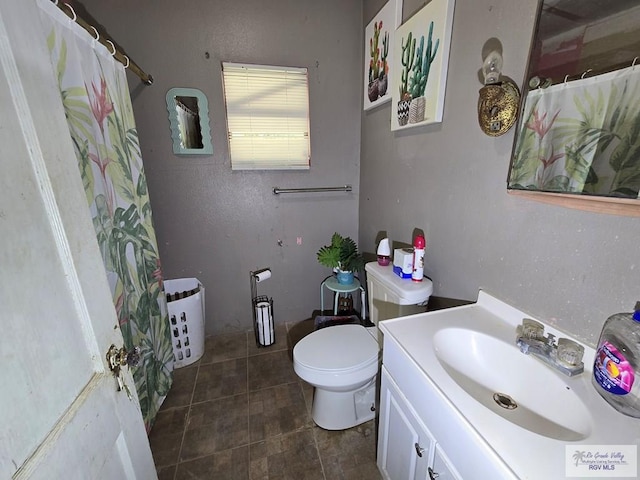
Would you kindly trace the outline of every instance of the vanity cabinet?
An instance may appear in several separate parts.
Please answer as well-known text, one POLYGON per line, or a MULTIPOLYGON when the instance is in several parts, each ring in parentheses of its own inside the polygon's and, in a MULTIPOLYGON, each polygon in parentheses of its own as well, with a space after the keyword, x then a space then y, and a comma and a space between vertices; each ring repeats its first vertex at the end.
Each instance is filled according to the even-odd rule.
MULTIPOLYGON (((507 479, 514 480, 518 478, 487 443, 451 403, 444 393, 429 377, 388 328, 395 323, 400 324, 403 319, 383 321, 380 329, 383 333, 383 363, 381 377, 377 463, 379 469, 385 480, 436 479, 440 480, 507 479)), ((412 338, 422 338, 418 332, 412 338)))
MULTIPOLYGON (((515 334, 527 314, 481 291, 475 304, 387 320, 378 324, 383 337, 383 353, 379 410, 378 451, 378 466, 386 480, 428 479, 431 472, 433 478, 475 480, 523 480, 528 479, 565 480, 567 475, 582 478, 589 477, 589 471, 615 469, 618 476, 637 476, 635 461, 618 461, 624 453, 611 451, 609 461, 603 462, 597 446, 606 445, 628 446, 635 457, 639 441, 640 421, 621 414, 604 401, 592 385, 590 365, 585 365, 585 374, 570 377, 529 355, 524 355, 516 345, 515 334), (507 396, 515 403, 504 403, 507 396)), ((585 359, 594 358, 596 350, 585 345, 585 359)), ((544 323, 547 332, 559 337, 563 333, 544 323)))
POLYGON ((432 469, 428 471, 430 479, 447 480, 453 480, 461 478, 455 469, 450 463, 449 459, 442 450, 440 445, 436 443, 435 448, 435 452, 432 469))
POLYGON ((385 478, 391 480, 411 480, 418 479, 423 480, 429 478, 441 480, 456 480, 461 478, 452 466, 446 455, 431 433, 419 418, 417 414, 383 366, 381 384, 380 413, 378 450, 378 467, 385 478))

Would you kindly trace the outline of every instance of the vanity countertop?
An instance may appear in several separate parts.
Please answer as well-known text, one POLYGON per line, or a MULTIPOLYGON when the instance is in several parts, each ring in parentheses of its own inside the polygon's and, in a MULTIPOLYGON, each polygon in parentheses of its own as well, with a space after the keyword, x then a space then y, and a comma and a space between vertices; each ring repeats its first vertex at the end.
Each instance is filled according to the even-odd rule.
MULTIPOLYGON (((565 478, 566 465, 578 451, 589 451, 595 445, 602 445, 604 450, 620 444, 630 446, 636 450, 640 440, 640 420, 620 414, 596 392, 591 382, 594 349, 584 344, 584 373, 571 378, 551 368, 533 356, 522 354, 515 344, 516 328, 528 315, 481 291, 476 303, 383 321, 380 328, 384 334, 383 364, 402 389, 413 390, 423 388, 435 392, 429 397, 454 414, 455 423, 461 425, 473 440, 469 445, 479 445, 478 455, 494 458, 496 462, 504 462, 505 470, 513 472, 512 478, 546 479, 565 478), (496 405, 490 394, 499 389, 519 403, 513 414, 496 405)), ((427 401, 412 405, 447 451, 454 452, 460 448, 456 436, 450 434, 451 425, 438 425, 438 412, 427 401)), ((456 464, 472 463, 475 456, 463 453, 463 458, 451 458, 456 464)), ((545 331, 559 338, 569 336, 545 324, 545 331)))

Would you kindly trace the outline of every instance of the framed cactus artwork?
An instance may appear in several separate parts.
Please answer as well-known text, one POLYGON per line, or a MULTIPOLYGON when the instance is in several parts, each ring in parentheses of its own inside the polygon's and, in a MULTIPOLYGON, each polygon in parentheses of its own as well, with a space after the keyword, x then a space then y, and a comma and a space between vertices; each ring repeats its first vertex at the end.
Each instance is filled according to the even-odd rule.
POLYGON ((391 118, 391 131, 442 122, 450 46, 455 0, 432 0, 396 30, 392 67, 394 72, 393 85, 389 85, 392 95, 391 118))
POLYGON ((394 80, 392 59, 394 51, 393 44, 395 31, 402 21, 402 0, 389 0, 375 16, 365 29, 364 81, 364 110, 369 110, 381 104, 391 100, 391 88, 394 80))

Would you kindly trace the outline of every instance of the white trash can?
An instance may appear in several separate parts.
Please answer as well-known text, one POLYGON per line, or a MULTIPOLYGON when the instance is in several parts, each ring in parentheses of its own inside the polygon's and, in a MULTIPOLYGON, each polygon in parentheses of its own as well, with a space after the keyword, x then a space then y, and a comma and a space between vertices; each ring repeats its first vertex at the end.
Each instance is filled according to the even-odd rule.
POLYGON ((204 353, 205 288, 197 278, 184 278, 164 281, 165 292, 167 296, 167 303, 173 350, 175 359, 174 368, 180 368, 192 364, 201 358, 204 353))

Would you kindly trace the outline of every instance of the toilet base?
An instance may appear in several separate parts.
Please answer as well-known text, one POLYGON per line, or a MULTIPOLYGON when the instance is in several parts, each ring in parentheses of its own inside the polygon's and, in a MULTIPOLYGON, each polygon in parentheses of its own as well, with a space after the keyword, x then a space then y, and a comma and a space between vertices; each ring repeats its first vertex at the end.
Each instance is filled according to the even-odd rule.
POLYGON ((373 419, 375 415, 376 381, 377 375, 372 380, 358 390, 350 392, 339 392, 326 390, 315 387, 312 408, 312 419, 320 427, 327 430, 344 430, 356 426, 373 419))

